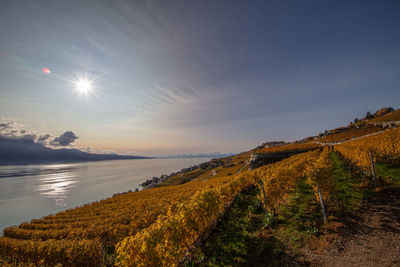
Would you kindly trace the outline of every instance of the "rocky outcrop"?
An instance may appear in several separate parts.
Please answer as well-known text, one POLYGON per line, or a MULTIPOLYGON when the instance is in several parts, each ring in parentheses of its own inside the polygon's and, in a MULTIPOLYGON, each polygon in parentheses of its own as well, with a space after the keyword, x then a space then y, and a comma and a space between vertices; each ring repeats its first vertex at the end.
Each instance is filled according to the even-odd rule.
POLYGON ((377 111, 376 112, 374 115, 376 117, 382 116, 391 112, 396 111, 391 107, 386 107, 382 108, 377 111))

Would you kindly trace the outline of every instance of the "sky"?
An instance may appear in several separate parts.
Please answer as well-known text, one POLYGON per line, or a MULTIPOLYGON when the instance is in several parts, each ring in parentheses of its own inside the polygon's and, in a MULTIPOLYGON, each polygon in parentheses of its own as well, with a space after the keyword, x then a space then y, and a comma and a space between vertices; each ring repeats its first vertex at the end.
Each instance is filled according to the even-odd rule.
POLYGON ((279 140, 294 140, 317 134, 324 130, 346 125, 352 120, 385 106, 399 108, 400 92, 400 1, 394 1, 175 1, 119 1, 115 0, 77 1, 14 1, 2 0, 0 4, 0 124, 13 126, 17 134, 34 133, 37 138, 49 136, 48 143, 70 140, 66 145, 91 151, 113 151, 118 153, 157 156, 188 153, 237 152, 248 150, 266 141, 279 140), (78 80, 90 81, 93 90, 85 94, 76 90, 78 80))

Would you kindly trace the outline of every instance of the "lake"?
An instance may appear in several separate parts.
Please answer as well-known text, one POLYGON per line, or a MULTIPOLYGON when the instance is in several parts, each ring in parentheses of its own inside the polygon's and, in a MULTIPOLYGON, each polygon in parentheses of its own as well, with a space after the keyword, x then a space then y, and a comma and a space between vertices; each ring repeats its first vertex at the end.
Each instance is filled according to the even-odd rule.
POLYGON ((116 193, 130 191, 140 187, 139 184, 152 177, 170 173, 210 160, 210 158, 182 158, 178 159, 145 159, 104 161, 64 164, 32 165, 6 166, 0 166, 0 236, 4 228, 60 211, 109 197, 116 193))

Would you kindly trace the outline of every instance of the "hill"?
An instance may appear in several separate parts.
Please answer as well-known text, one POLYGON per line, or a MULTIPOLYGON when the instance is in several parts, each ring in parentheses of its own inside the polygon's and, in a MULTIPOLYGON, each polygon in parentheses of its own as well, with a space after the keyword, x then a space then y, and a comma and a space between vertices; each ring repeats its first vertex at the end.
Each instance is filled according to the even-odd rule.
POLYGON ((376 117, 369 120, 367 121, 370 123, 387 122, 389 122, 400 121, 400 110, 396 110, 389 113, 387 113, 381 116, 376 116, 376 117))
POLYGON ((108 154, 98 154, 88 153, 75 149, 54 149, 48 148, 42 145, 29 140, 17 140, 0 137, 0 164, 40 164, 47 163, 70 162, 92 161, 105 160, 128 159, 142 159, 147 157, 135 156, 131 156, 108 154))
POLYGON ((0 240, 0 263, 24 266, 53 266, 59 264, 66 266, 228 266, 330 266, 347 259, 352 266, 395 266, 400 260, 395 244, 400 243, 397 204, 400 200, 400 128, 373 128, 366 124, 358 127, 343 127, 331 130, 325 136, 331 135, 330 143, 320 137, 305 139, 290 143, 280 142, 269 142, 241 154, 210 161, 206 164, 186 169, 155 183, 153 188, 140 191, 117 194, 110 198, 6 228, 0 240))

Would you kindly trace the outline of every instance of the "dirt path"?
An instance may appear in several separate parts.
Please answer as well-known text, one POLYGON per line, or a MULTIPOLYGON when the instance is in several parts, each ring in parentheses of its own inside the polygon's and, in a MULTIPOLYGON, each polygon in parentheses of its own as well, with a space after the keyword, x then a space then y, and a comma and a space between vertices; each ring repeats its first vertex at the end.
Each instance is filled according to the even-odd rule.
POLYGON ((245 167, 249 165, 249 160, 246 160, 244 164, 237 172, 238 175, 245 167))
POLYGON ((371 266, 400 266, 400 188, 386 187, 375 193, 374 197, 362 203, 362 205, 357 217, 350 219, 350 223, 346 228, 341 230, 339 238, 335 241, 333 246, 320 254, 308 253, 307 257, 312 266, 360 266, 364 267, 371 266))

